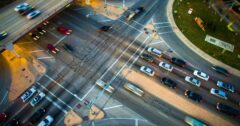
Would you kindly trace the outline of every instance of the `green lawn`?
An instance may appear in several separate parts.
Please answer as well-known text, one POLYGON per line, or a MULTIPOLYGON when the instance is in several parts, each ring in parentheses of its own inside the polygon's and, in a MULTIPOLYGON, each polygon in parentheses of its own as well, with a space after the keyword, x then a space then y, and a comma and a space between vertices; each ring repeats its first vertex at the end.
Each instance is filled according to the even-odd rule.
POLYGON ((231 66, 240 70, 240 59, 236 57, 240 54, 240 35, 236 35, 232 32, 227 29, 227 23, 224 21, 220 22, 220 16, 214 12, 213 8, 208 8, 208 5, 201 0, 182 0, 182 2, 178 2, 181 0, 175 0, 173 7, 173 12, 177 10, 177 13, 173 13, 174 17, 176 23, 179 28, 188 39, 199 48, 215 58, 231 66), (207 34, 226 42, 234 45, 234 51, 233 53, 228 51, 226 51, 222 54, 223 49, 214 45, 211 44, 204 41, 205 37, 207 34), (206 32, 202 31, 195 22, 194 19, 196 17, 200 17, 203 21, 204 23, 209 22, 211 22, 216 25, 216 29, 215 31, 211 30, 208 28, 206 28, 206 32), (187 13, 189 8, 193 8, 193 13, 190 15, 187 13))

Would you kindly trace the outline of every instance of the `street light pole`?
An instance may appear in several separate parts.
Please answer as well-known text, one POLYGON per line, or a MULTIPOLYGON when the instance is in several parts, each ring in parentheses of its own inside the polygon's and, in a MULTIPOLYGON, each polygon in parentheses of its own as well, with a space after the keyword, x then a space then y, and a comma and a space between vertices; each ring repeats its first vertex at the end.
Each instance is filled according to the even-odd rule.
POLYGON ((123 0, 123 9, 125 6, 125 0, 123 0))

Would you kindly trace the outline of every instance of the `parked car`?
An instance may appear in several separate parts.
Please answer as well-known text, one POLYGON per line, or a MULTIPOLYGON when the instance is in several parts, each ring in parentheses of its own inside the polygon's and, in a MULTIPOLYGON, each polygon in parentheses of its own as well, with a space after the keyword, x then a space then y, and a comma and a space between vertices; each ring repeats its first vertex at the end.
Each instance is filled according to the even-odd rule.
POLYGON ((66 35, 70 35, 72 32, 72 30, 68 28, 61 26, 62 27, 58 27, 57 30, 59 33, 66 35))
POLYGON ((38 109, 35 113, 34 113, 30 119, 30 122, 34 124, 34 123, 38 122, 41 118, 46 112, 47 111, 43 108, 38 109))
POLYGON ((21 99, 24 101, 22 102, 26 102, 31 96, 34 96, 32 95, 36 92, 36 88, 37 87, 33 86, 31 88, 24 93, 21 97, 21 99))
POLYGON ((188 90, 186 90, 185 93, 186 96, 192 100, 199 102, 201 102, 202 98, 202 96, 192 91, 188 90))
POLYGON ((209 75, 206 74, 206 73, 196 70, 194 70, 193 74, 199 78, 200 78, 207 81, 209 80, 209 75))
POLYGON ((176 82, 169 78, 165 77, 164 76, 161 80, 161 82, 169 87, 174 88, 176 88, 177 84, 176 82))
POLYGON ((30 5, 27 3, 23 3, 18 5, 13 9, 17 12, 22 11, 23 11, 30 5))
POLYGON ((27 19, 33 19, 40 15, 42 13, 38 10, 36 10, 31 12, 27 15, 27 19))
POLYGON ((184 67, 186 64, 187 63, 183 60, 178 58, 173 57, 171 60, 172 63, 181 67, 184 67))
POLYGON ((60 51, 59 49, 55 47, 51 44, 47 44, 47 48, 50 49, 48 50, 55 54, 60 51))
POLYGON ((193 126, 207 126, 207 124, 199 120, 189 116, 186 116, 184 120, 188 125, 193 126))
POLYGON ((74 50, 74 48, 70 45, 66 43, 64 43, 63 46, 64 49, 68 51, 73 52, 74 50))
POLYGON ((230 76, 229 75, 228 69, 227 71, 225 68, 218 66, 212 66, 212 69, 217 72, 217 73, 222 74, 226 76, 230 76))
POLYGON ((8 34, 7 32, 3 31, 0 33, 0 41, 6 38, 8 34))
POLYGON ((0 113, 0 122, 5 121, 7 118, 7 114, 3 113, 0 113))
POLYGON ((143 54, 140 56, 142 59, 147 61, 148 62, 153 62, 154 60, 153 56, 149 55, 144 53, 145 54, 143 54))
POLYGON ((42 92, 40 92, 37 96, 33 98, 31 102, 30 103, 32 107, 33 105, 33 107, 42 100, 45 96, 46 95, 42 92))
POLYGON ((48 115, 37 125, 40 126, 50 126, 51 124, 54 120, 54 118, 52 116, 48 115))
POLYGON ((200 81, 192 77, 188 76, 186 76, 185 78, 185 82, 186 81, 193 85, 200 87, 201 83, 200 81))
POLYGON ((21 125, 19 121, 17 119, 14 119, 10 120, 8 124, 5 126, 20 126, 21 125))
POLYGON ((170 64, 164 62, 160 62, 159 65, 159 66, 168 71, 172 72, 173 68, 170 64))
POLYGON ((142 95, 143 97, 144 91, 135 85, 128 83, 124 85, 124 88, 128 90, 129 91, 130 91, 135 94, 141 97, 142 95))
POLYGON ((107 32, 108 31, 113 28, 110 26, 103 26, 101 27, 100 27, 99 31, 107 32))
POLYGON ((240 114, 240 112, 236 109, 232 107, 221 103, 217 103, 216 107, 217 109, 218 110, 229 115, 234 116, 239 116, 240 114))
POLYGON ((235 87, 231 84, 222 82, 223 81, 217 81, 217 86, 222 88, 231 92, 234 92, 235 91, 235 87))
POLYGON ((210 90, 210 93, 214 95, 224 99, 227 100, 228 98, 227 94, 224 92, 224 91, 213 88, 210 90))
POLYGON ((140 68, 140 72, 141 71, 146 74, 150 76, 154 76, 155 73, 153 69, 149 67, 145 66, 143 66, 140 68))
POLYGON ((29 32, 29 34, 28 34, 32 39, 36 41, 37 40, 41 38, 35 33, 29 32))
POLYGON ((162 56, 162 52, 159 50, 155 48, 151 47, 150 46, 147 50, 150 54, 160 57, 162 56))

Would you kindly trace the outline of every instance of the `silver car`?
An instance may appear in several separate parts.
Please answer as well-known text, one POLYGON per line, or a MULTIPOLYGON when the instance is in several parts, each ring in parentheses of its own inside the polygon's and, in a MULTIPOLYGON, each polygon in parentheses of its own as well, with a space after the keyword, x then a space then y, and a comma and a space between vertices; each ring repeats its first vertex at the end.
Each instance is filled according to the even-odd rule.
POLYGON ((31 102, 30 103, 32 107, 33 105, 33 107, 42 100, 45 96, 46 95, 42 92, 40 92, 37 96, 33 98, 31 102))
POLYGON ((26 102, 32 95, 33 97, 33 95, 36 91, 36 87, 34 86, 32 87, 24 93, 21 97, 21 99, 24 101, 22 102, 26 102))

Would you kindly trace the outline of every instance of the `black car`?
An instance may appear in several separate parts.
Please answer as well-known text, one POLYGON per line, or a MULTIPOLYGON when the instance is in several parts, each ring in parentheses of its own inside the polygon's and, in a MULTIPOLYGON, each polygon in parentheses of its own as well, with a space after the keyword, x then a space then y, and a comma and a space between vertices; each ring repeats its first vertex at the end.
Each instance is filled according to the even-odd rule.
POLYGON ((28 6, 24 11, 20 12, 19 11, 20 15, 25 16, 34 10, 34 8, 30 6, 28 6))
POLYGON ((212 66, 212 69, 218 73, 222 74, 226 76, 230 75, 229 74, 229 73, 225 68, 218 66, 212 66))
POLYGON ((192 100, 199 102, 201 102, 202 98, 202 96, 192 91, 188 90, 186 90, 185 93, 186 96, 192 100))
POLYGON ((169 78, 163 77, 161 80, 161 82, 169 87, 174 88, 176 88, 177 85, 175 81, 174 81, 169 78))
POLYGON ((47 111, 43 108, 41 108, 37 111, 36 111, 30 119, 30 122, 34 124, 34 123, 38 122, 41 118, 46 112, 47 111))
POLYGON ((225 105, 221 103, 217 103, 216 107, 217 109, 218 110, 229 115, 234 116, 239 116, 240 114, 240 112, 237 110, 227 105, 225 105))
POLYGON ((7 32, 3 31, 0 33, 0 41, 6 38, 8 34, 7 32))
POLYGON ((5 126, 20 126, 21 125, 19 121, 17 119, 13 119, 5 126))
POLYGON ((70 45, 66 43, 64 43, 63 48, 68 51, 73 52, 74 50, 74 48, 70 45))
POLYGON ((100 29, 100 31, 104 31, 105 32, 113 28, 110 26, 102 26, 100 29))
POLYGON ((173 57, 171 60, 172 63, 177 65, 183 67, 187 64, 186 63, 184 60, 177 58, 173 57))
POLYGON ((144 60, 146 60, 148 62, 153 62, 154 60, 153 56, 146 54, 142 54, 140 57, 144 60))

